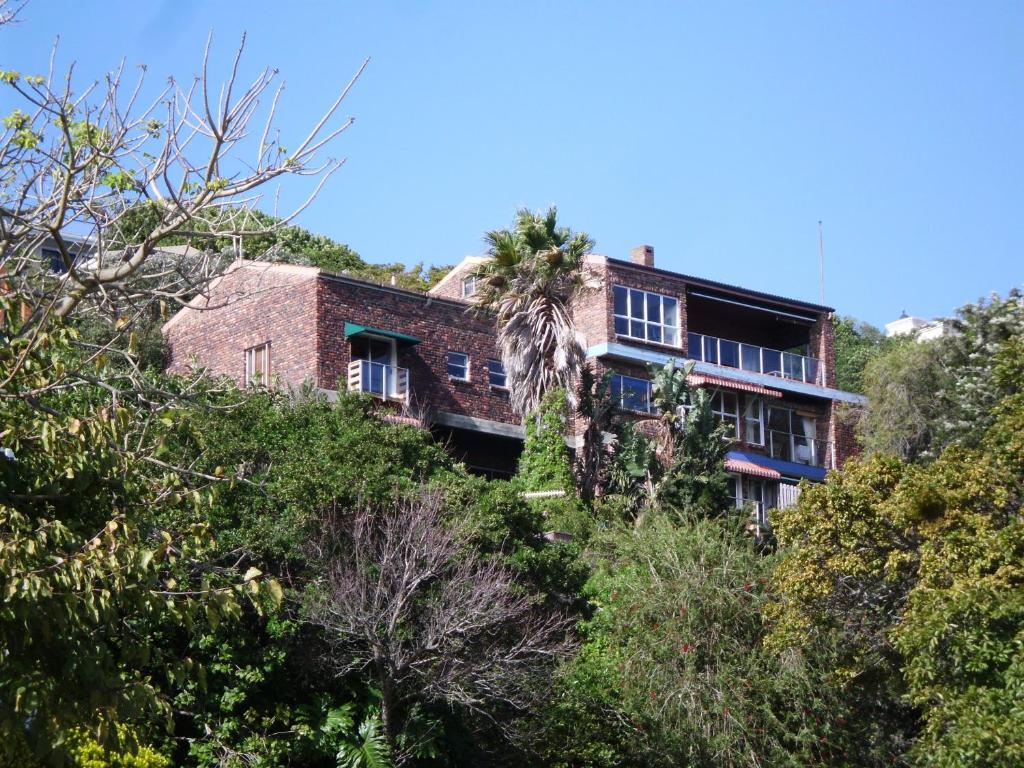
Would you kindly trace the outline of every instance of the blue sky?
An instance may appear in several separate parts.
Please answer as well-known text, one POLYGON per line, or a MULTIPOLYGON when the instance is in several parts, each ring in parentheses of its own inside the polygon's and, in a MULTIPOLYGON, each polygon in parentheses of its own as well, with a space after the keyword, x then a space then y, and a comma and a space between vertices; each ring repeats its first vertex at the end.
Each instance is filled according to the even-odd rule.
MULTIPOLYGON (((249 32, 245 71, 277 66, 286 82, 281 124, 285 141, 307 128, 368 55, 373 61, 344 107, 358 121, 334 148, 348 163, 297 223, 348 243, 369 261, 444 264, 481 251, 483 231, 510 224, 516 207, 558 205, 562 222, 593 235, 599 252, 624 258, 633 244, 650 243, 664 268, 809 300, 818 300, 818 220, 825 221, 826 304, 879 325, 906 311, 928 317, 944 315, 965 302, 1024 283, 1024 4, 1019 2, 549 3, 194 2, 29 0, 21 25, 0 32, 0 68, 42 70, 55 35, 61 37, 59 61, 75 61, 84 83, 120 62, 146 63, 154 87, 169 74, 187 78, 196 72, 207 33, 212 29, 221 66, 243 31, 249 32)), ((295 199, 304 187, 287 183, 283 199, 295 199)))

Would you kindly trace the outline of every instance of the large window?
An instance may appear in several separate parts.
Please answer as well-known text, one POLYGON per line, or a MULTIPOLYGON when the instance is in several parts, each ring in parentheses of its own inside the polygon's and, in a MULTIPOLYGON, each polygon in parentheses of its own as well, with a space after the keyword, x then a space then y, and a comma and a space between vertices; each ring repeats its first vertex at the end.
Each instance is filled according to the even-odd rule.
POLYGON ((611 380, 612 399, 621 409, 645 413, 652 413, 651 392, 651 382, 646 380, 613 373, 611 380))
POLYGON ((507 375, 502 361, 490 359, 487 362, 489 385, 494 388, 504 389, 507 388, 507 375))
POLYGON ((469 358, 466 354, 459 352, 447 352, 447 371, 450 378, 458 380, 468 381, 470 377, 469 358))
POLYGON ((816 440, 816 421, 813 417, 803 415, 794 410, 772 406, 767 408, 767 443, 770 453, 773 457, 804 464, 819 465, 824 457, 817 454, 819 446, 816 440))
POLYGON ((270 379, 270 344, 268 342, 245 350, 245 386, 267 386, 270 379))
POLYGON ((712 412, 719 420, 730 428, 728 436, 734 439, 739 439, 739 421, 738 398, 737 393, 717 390, 712 393, 711 404, 712 412))
POLYGON ((641 340, 675 346, 680 344, 678 302, 675 298, 621 286, 613 286, 614 310, 614 322, 616 334, 641 340))

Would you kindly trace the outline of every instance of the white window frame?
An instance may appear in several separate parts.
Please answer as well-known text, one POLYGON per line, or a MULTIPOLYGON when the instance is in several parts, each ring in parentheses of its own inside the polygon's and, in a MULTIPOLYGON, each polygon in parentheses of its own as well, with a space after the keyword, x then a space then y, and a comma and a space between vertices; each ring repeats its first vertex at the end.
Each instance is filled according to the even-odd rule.
POLYGON ((448 374, 450 380, 470 382, 471 367, 469 354, 456 351, 448 351, 446 354, 446 367, 448 374), (450 371, 453 365, 464 368, 464 376, 459 376, 455 375, 450 371), (465 361, 463 365, 454 364, 452 360, 453 355, 461 356, 465 361))
POLYGON ((613 327, 620 318, 626 322, 626 332, 621 332, 615 328, 616 335, 677 348, 681 348, 680 317, 680 302, 677 297, 660 294, 620 285, 613 285, 613 327), (625 291, 626 305, 625 315, 615 312, 615 295, 617 291, 625 291), (674 304, 675 324, 665 322, 666 301, 674 304), (657 301, 660 320, 649 320, 649 310, 652 301, 657 301), (634 305, 635 294, 641 295, 643 305, 638 313, 634 305), (651 338, 651 327, 660 328, 660 340, 651 338), (634 323, 639 323, 643 331, 643 335, 634 335, 633 330, 634 323), (667 340, 666 332, 670 332, 674 340, 667 340))
POLYGON ((750 445, 764 446, 765 442, 765 407, 763 397, 745 396, 745 405, 743 415, 743 438, 744 442, 750 445), (751 440, 749 430, 751 426, 756 424, 760 440, 751 440), (752 415, 751 411, 756 408, 756 413, 752 415))
POLYGON ((245 365, 244 386, 268 386, 270 381, 271 365, 271 343, 268 341, 261 344, 255 345, 245 350, 245 365), (262 371, 255 371, 257 351, 264 350, 262 371), (260 377, 259 381, 255 380, 256 376, 260 377))
POLYGON ((729 423, 733 425, 733 434, 729 437, 734 440, 738 440, 740 436, 740 425, 739 398, 737 393, 721 389, 714 389, 711 394, 711 410, 721 423, 729 423), (734 410, 730 411, 726 409, 726 397, 733 398, 734 410))
POLYGON ((611 375, 611 390, 613 398, 616 400, 616 406, 621 410, 636 413, 650 414, 654 413, 654 406, 652 401, 653 395, 653 390, 651 381, 637 377, 633 377, 617 373, 611 375), (626 406, 624 394, 626 390, 625 383, 628 382, 633 385, 640 384, 644 386, 646 390, 646 394, 647 410, 633 408, 626 406))
POLYGON ((507 384, 507 373, 502 361, 493 358, 486 361, 488 377, 488 383, 491 388, 496 389, 504 390, 508 389, 507 384), (497 384, 493 381, 496 376, 500 376, 502 384, 497 384), (498 371, 495 370, 493 366, 497 366, 498 371))
POLYGON ((476 293, 478 280, 478 276, 470 274, 462 278, 461 283, 461 292, 463 298, 470 298, 476 293))

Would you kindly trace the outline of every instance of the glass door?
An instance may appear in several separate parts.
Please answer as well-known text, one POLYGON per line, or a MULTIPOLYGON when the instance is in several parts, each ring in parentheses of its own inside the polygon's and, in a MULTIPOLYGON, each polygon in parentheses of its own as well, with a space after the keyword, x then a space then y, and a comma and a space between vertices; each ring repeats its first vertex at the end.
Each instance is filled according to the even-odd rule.
POLYGON ((357 336, 351 338, 351 347, 352 359, 364 361, 362 368, 362 391, 383 397, 394 394, 395 384, 393 380, 395 375, 394 363, 395 353, 395 341, 369 336, 357 336))

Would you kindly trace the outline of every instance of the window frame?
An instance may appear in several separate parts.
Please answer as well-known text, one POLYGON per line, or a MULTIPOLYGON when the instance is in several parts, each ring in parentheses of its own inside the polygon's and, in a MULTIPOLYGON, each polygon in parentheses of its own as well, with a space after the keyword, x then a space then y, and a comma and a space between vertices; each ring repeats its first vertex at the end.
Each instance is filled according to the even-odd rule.
POLYGON ((653 402, 653 388, 650 380, 619 373, 611 374, 610 389, 613 401, 618 409, 626 412, 650 415, 655 413, 653 402), (646 410, 627 407, 625 398, 626 388, 622 385, 626 381, 643 384, 646 390, 645 395, 647 406, 646 410))
POLYGON ((493 389, 504 390, 508 390, 507 381, 507 372, 502 361, 498 359, 488 358, 486 362, 488 377, 488 384, 493 389), (502 383, 497 385, 494 380, 495 376, 500 376, 502 383), (500 373, 494 370, 494 364, 500 369, 500 373))
POLYGON ((476 275, 471 274, 464 276, 461 280, 461 294, 462 298, 467 299, 475 295, 479 278, 476 275), (469 288, 467 291, 467 284, 469 288))
POLYGON ((680 326, 680 301, 678 297, 617 284, 612 287, 612 306, 613 326, 616 335, 649 343, 659 344, 681 349, 682 337, 680 326), (618 292, 625 292, 625 314, 619 313, 616 308, 618 292), (641 294, 643 298, 642 314, 634 314, 634 294, 641 294), (666 322, 666 302, 672 302, 674 306, 674 323, 666 322), (649 311, 651 298, 657 299, 657 319, 653 319, 653 314, 649 311), (651 338, 651 327, 658 327, 660 339, 651 338), (644 335, 636 335, 633 331, 638 323, 644 335), (666 331, 671 331, 675 341, 666 340, 666 331), (620 330, 619 325, 620 320, 625 322, 625 330, 620 330))
POLYGON ((718 419, 719 423, 731 423, 733 426, 733 434, 725 436, 732 440, 739 440, 741 432, 740 427, 741 420, 739 406, 739 397, 737 393, 722 389, 714 389, 712 391, 710 404, 713 415, 718 419), (726 410, 725 403, 726 396, 733 398, 734 408, 733 412, 726 410), (721 407, 717 407, 720 402, 721 407))
POLYGON ((765 446, 765 413, 766 409, 763 398, 755 396, 746 396, 744 406, 742 419, 743 425, 743 442, 749 445, 765 446), (757 424, 760 441, 753 441, 749 439, 749 428, 751 424, 757 424), (756 417, 750 415, 751 406, 757 405, 757 413, 756 417))
POLYGON ((259 386, 265 387, 269 386, 271 374, 271 341, 264 342, 245 349, 244 354, 245 365, 244 370, 244 387, 259 386), (258 372, 255 370, 258 351, 263 351, 263 370, 258 372), (261 377, 259 381, 254 380, 257 375, 261 377))
POLYGON ((470 357, 467 353, 450 350, 446 352, 446 369, 448 374, 449 380, 468 382, 471 380, 471 372, 470 357), (464 362, 461 366, 456 364, 455 367, 462 367, 464 370, 464 376, 459 376, 452 373, 453 364, 452 359, 452 355, 459 355, 464 358, 464 362))

